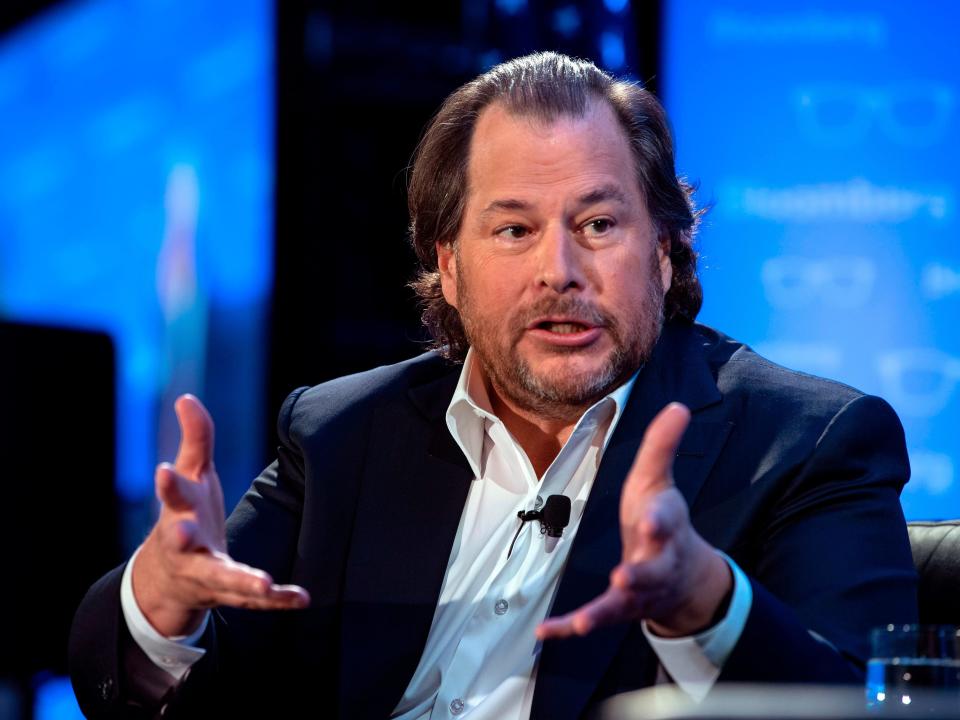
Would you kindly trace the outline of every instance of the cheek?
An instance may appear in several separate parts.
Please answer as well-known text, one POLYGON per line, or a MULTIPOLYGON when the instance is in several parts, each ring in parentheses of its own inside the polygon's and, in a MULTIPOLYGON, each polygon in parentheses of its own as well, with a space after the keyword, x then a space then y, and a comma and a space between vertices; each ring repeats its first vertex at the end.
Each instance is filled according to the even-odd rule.
POLYGON ((464 286, 469 287, 471 298, 479 306, 494 307, 515 304, 522 291, 525 276, 523 265, 515 259, 506 259, 493 256, 479 256, 474 258, 469 270, 461 269, 465 282, 461 282, 461 293, 464 286))
POLYGON ((619 257, 615 262, 608 265, 602 293, 606 298, 605 304, 610 311, 622 318, 634 319, 638 316, 645 313, 650 302, 650 296, 656 282, 655 274, 660 275, 660 267, 655 265, 651 256, 643 257, 631 254, 619 257))

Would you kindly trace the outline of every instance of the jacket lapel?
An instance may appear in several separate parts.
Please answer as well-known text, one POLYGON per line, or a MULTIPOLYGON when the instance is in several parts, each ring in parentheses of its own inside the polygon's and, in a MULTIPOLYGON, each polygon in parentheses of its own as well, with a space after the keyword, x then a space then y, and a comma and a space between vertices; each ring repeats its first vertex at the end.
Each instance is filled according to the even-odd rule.
MULTIPOLYGON (((718 404, 722 399, 696 335, 689 327, 666 324, 652 356, 639 375, 627 405, 604 454, 551 611, 553 617, 575 610, 607 590, 610 572, 621 559, 619 508, 621 488, 648 424, 665 405, 674 400, 685 403, 695 414, 679 449, 674 471, 677 486, 691 507, 730 429, 725 423, 713 420, 705 409, 718 404)), ((545 643, 541 655, 531 716, 537 718, 578 718, 595 691, 630 627, 623 624, 597 630, 589 635, 545 643)), ((637 686, 641 686, 653 668, 636 668, 637 686)), ((652 651, 648 651, 648 662, 652 662, 652 651)))
POLYGON ((443 418, 459 374, 454 371, 440 380, 410 391, 410 396, 382 406, 375 414, 345 581, 341 659, 341 714, 353 718, 387 718, 398 702, 413 675, 424 648, 472 476, 468 463, 448 432, 443 418))

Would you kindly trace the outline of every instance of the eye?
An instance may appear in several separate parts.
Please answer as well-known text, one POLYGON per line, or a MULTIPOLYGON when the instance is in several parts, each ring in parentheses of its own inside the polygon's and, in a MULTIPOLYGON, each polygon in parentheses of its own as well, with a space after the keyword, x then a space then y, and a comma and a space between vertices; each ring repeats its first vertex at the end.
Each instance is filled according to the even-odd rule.
POLYGON ((582 226, 582 230, 586 236, 598 237, 605 235, 614 227, 615 223, 611 218, 602 217, 590 220, 582 226))
POLYGON ((517 240, 522 239, 529 234, 529 230, 521 225, 510 225, 498 229, 495 231, 495 235, 504 239, 511 240, 517 240))

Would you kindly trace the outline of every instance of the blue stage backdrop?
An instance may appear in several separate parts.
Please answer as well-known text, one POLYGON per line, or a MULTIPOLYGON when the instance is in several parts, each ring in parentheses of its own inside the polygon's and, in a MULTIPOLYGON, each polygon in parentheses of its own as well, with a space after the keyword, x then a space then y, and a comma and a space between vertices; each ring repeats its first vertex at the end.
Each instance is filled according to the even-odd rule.
POLYGON ((91 0, 61 4, 0 41, 0 315, 21 321, 107 330, 116 342, 118 364, 117 489, 124 500, 136 503, 152 496, 154 463, 174 456, 178 437, 171 403, 177 394, 190 390, 208 402, 218 424, 217 462, 230 500, 235 500, 263 463, 265 348, 267 309, 272 279, 273 103, 273 6, 269 0, 221 0, 195 3, 178 0, 91 0))
POLYGON ((960 517, 960 332, 960 254, 956 200, 960 174, 960 128, 958 108, 960 5, 931 1, 790 2, 676 0, 665 3, 665 42, 661 86, 675 130, 679 170, 700 183, 699 202, 714 204, 700 234, 705 302, 702 319, 743 340, 783 365, 836 379, 888 399, 903 420, 914 475, 901 500, 909 519, 960 517))

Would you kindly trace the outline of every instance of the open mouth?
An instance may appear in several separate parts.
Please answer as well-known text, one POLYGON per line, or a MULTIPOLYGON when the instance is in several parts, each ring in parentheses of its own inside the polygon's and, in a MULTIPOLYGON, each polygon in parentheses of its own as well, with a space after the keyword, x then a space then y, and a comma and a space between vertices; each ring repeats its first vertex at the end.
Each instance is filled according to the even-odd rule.
POLYGON ((580 303, 567 303, 565 307, 539 308, 537 314, 527 318, 525 334, 534 345, 542 350, 568 352, 575 350, 582 350, 596 346, 609 331, 608 318, 597 309, 580 301, 580 303))
POLYGON ((542 321, 534 326, 538 329, 545 330, 552 333, 561 334, 573 334, 583 332, 591 328, 590 326, 577 322, 565 321, 561 322, 547 321, 542 321))

